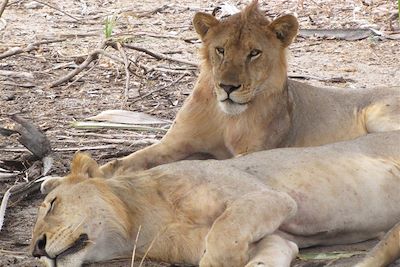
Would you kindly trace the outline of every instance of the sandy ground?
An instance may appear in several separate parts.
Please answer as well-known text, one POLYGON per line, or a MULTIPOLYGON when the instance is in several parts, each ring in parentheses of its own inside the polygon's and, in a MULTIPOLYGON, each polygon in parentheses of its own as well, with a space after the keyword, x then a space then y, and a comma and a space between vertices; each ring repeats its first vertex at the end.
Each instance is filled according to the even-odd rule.
MULTIPOLYGON (((2 17, 0 36, 0 54, 12 47, 24 47, 31 43, 45 40, 66 39, 60 42, 41 45, 39 49, 0 60, 0 71, 24 72, 31 75, 21 78, 0 74, 0 127, 14 127, 8 115, 19 112, 42 128, 51 141, 53 149, 68 149, 57 154, 52 174, 64 174, 68 169, 69 161, 76 150, 90 146, 89 152, 102 163, 119 156, 125 155, 146 145, 131 145, 135 140, 158 139, 164 134, 158 131, 96 130, 80 130, 71 127, 71 121, 79 121, 108 109, 125 109, 145 112, 164 119, 172 119, 193 87, 198 73, 192 66, 171 61, 159 60, 134 50, 126 50, 127 55, 132 61, 128 95, 124 97, 126 75, 122 64, 103 56, 76 77, 74 82, 51 88, 47 85, 74 69, 104 39, 103 21, 106 16, 115 14, 118 18, 113 33, 115 37, 127 39, 133 44, 174 58, 199 63, 197 51, 200 46, 190 21, 196 11, 209 12, 221 2, 184 0, 176 1, 137 1, 84 0, 62 1, 48 0, 50 7, 33 1, 11 1, 2 17), (93 146, 105 146, 101 149, 93 149, 93 146)), ((349 87, 368 87, 400 85, 400 41, 372 37, 359 41, 350 41, 299 37, 291 46, 289 61, 289 73, 308 78, 308 82, 315 85, 334 86, 344 90, 349 87)), ((304 0, 259 1, 270 17, 286 13, 296 13, 302 28, 351 28, 370 27, 388 34, 396 33, 400 27, 391 17, 396 11, 396 1, 304 0)), ((8 208, 4 227, 0 233, 0 266, 40 266, 38 262, 28 254, 31 231, 42 195, 34 194, 8 208)), ((21 151, 15 137, 0 137, 0 165, 4 160, 25 161, 28 152, 21 151)), ((293 266, 352 266, 363 254, 346 259, 314 260, 297 259, 293 266)), ((355 245, 318 248, 302 251, 302 253, 337 251, 366 251, 377 241, 371 241, 355 245)), ((22 173, 14 178, 0 178, 0 197, 12 184, 23 182, 23 178, 34 179, 36 174, 27 173, 25 169, 18 169, 22 173)), ((96 264, 91 266, 129 266, 128 260, 110 263, 96 264)), ((108 47, 107 52, 115 56, 122 57, 118 51, 108 47)), ((170 266, 148 262, 146 266, 170 266)))

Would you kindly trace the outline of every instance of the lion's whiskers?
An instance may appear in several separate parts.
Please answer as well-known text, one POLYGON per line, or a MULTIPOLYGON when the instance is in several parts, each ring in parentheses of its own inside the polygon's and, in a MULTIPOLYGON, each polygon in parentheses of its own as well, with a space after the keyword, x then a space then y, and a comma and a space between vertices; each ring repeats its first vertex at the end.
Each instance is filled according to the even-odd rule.
POLYGON ((80 221, 79 225, 78 223, 77 225, 71 233, 72 234, 74 234, 83 223, 87 218, 88 216, 87 215, 80 221))

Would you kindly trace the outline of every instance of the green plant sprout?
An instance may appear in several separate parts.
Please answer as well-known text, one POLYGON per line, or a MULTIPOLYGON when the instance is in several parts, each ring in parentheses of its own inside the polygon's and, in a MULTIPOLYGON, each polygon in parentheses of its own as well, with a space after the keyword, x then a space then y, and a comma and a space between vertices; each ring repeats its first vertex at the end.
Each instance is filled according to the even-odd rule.
POLYGON ((116 16, 112 15, 113 16, 108 16, 105 18, 104 25, 104 32, 105 36, 107 39, 111 37, 113 32, 114 27, 116 24, 116 20, 117 20, 116 16))

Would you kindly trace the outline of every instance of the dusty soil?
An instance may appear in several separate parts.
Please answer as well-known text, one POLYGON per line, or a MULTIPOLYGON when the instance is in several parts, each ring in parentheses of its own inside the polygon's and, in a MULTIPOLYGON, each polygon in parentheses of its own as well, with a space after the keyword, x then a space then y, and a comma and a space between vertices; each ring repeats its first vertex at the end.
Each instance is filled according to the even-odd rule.
MULTIPOLYGON (((92 155, 102 163, 139 149, 146 144, 131 146, 134 141, 148 139, 159 139, 164 132, 150 131, 143 132, 111 129, 107 130, 80 130, 71 127, 70 122, 79 121, 108 109, 125 109, 144 112, 166 119, 173 119, 180 106, 192 89, 198 72, 193 66, 172 61, 157 60, 147 54, 126 49, 127 56, 132 59, 128 98, 124 97, 126 77, 123 64, 103 56, 75 78, 73 83, 65 83, 52 89, 46 86, 77 67, 104 38, 103 23, 105 17, 113 14, 118 17, 113 33, 115 37, 128 39, 133 44, 177 59, 198 62, 197 50, 200 45, 191 25, 191 19, 196 11, 211 11, 219 2, 186 0, 160 1, 97 0, 93 1, 46 1, 51 7, 35 2, 15 0, 10 3, 2 17, 0 36, 0 54, 12 47, 24 47, 31 43, 44 40, 65 39, 61 42, 41 45, 39 49, 0 60, 0 70, 31 73, 33 77, 19 78, 0 74, 0 126, 12 128, 14 124, 7 115, 19 112, 41 127, 49 138, 56 153, 56 162, 51 174, 64 174, 68 169, 69 161, 75 151, 88 149, 92 155)), ((289 62, 289 73, 308 78, 310 83, 315 85, 334 86, 342 88, 400 85, 400 41, 372 37, 359 41, 349 41, 300 37, 292 44, 289 62)), ((350 28, 371 27, 388 34, 398 31, 398 23, 389 17, 396 13, 396 1, 306 0, 272 1, 260 1, 269 16, 273 17, 285 13, 297 13, 302 28, 350 28)), ((3 229, 0 235, 0 266, 39 266, 38 262, 28 255, 28 247, 37 207, 43 197, 35 193, 8 208, 3 229)), ((0 137, 0 167, 6 167, 3 160, 24 161, 28 155, 13 137, 0 137)), ((293 266, 352 266, 362 255, 344 259, 318 260, 296 260, 293 266)), ((20 174, 16 177, 0 179, 1 198, 10 185, 34 178, 39 174, 19 167, 20 174)), ((364 251, 370 248, 376 241, 348 246, 340 246, 303 250, 302 253, 336 251, 364 251)), ((94 265, 92 266, 128 266, 128 260, 94 265)), ((121 57, 121 53, 109 47, 106 51, 115 56, 121 57)), ((149 262, 146 266, 169 266, 149 262)))

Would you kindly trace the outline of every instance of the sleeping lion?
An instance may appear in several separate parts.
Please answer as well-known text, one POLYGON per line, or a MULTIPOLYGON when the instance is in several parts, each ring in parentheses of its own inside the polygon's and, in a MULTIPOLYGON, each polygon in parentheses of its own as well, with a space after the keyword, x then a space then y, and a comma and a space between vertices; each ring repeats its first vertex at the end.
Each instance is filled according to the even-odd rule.
MULTIPOLYGON (((137 236, 136 254, 158 261, 199 265, 203 267, 252 267, 259 266, 280 267, 289 266, 300 248, 318 245, 349 244, 377 237, 400 220, 400 190, 400 131, 372 134, 350 141, 309 148, 284 148, 258 152, 228 160, 183 161, 162 165, 143 171, 130 171, 105 180, 95 161, 85 154, 77 154, 73 160, 70 174, 64 177, 47 180, 42 186, 42 192, 48 193, 40 207, 32 239, 32 254, 51 266, 64 267, 80 266, 84 263, 100 261, 121 257, 131 257, 137 236)), ((376 267, 380 265, 366 264, 362 267, 376 267)))
POLYGON ((172 126, 160 142, 132 154, 120 160, 111 162, 101 167, 106 177, 112 177, 116 171, 137 170, 147 169, 161 164, 181 160, 196 154, 206 154, 216 159, 225 159, 252 152, 280 147, 290 147, 313 146, 351 139, 370 133, 387 131, 400 129, 400 87, 368 89, 351 89, 319 88, 288 79, 287 72, 286 50, 298 32, 298 23, 296 18, 290 15, 286 15, 271 21, 264 16, 255 0, 240 13, 221 20, 204 13, 196 13, 193 24, 203 43, 201 50, 202 63, 198 80, 193 91, 178 113, 172 126))

